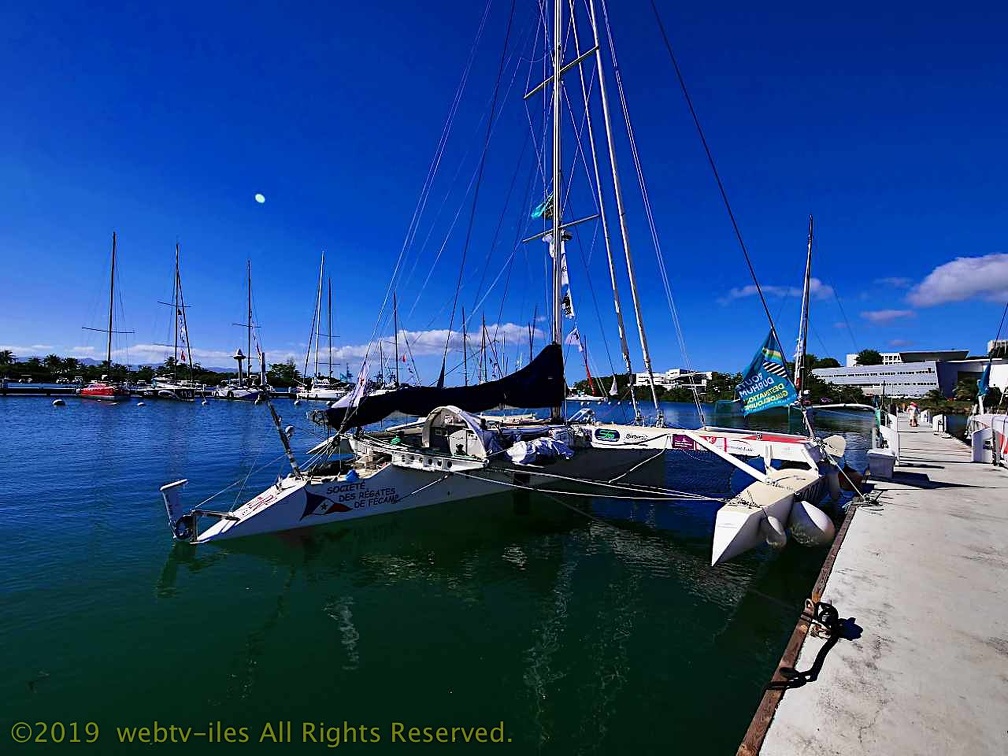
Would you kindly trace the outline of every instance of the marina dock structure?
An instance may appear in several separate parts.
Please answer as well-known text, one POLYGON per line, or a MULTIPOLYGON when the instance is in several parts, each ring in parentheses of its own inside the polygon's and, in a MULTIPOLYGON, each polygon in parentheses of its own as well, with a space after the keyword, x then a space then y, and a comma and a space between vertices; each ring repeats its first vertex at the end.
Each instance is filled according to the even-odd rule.
POLYGON ((900 462, 893 480, 876 482, 877 504, 858 506, 846 519, 839 545, 830 553, 816 588, 837 611, 842 629, 835 640, 825 641, 808 633, 809 622, 801 619, 738 752, 745 755, 788 756, 799 754, 1008 754, 1008 470, 970 461, 970 447, 955 439, 936 434, 928 427, 911 428, 900 419, 900 462))

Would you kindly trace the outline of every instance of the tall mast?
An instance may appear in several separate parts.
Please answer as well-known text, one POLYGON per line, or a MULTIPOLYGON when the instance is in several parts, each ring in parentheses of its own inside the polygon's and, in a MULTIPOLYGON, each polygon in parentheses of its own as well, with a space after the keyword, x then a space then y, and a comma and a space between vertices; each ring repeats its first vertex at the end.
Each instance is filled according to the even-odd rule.
POLYGON ((328 281, 328 374, 330 379, 332 379, 332 334, 333 330, 332 321, 332 301, 331 278, 329 278, 328 281))
MULTIPOLYGON (((806 266, 804 281, 798 341, 798 349, 795 361, 795 378, 796 388, 801 392, 804 382, 805 374, 810 302, 810 292, 811 270, 814 224, 812 215, 809 216, 809 223, 806 266)), ((799 403, 802 397, 799 393, 799 403)))
MULTIPOLYGON (((399 362, 398 337, 397 301, 396 293, 393 291, 393 308, 394 330, 395 357, 396 373, 396 387, 400 383, 399 362)), ((463 311, 463 324, 464 322, 464 309, 463 311)))
POLYGON ((186 362, 188 369, 190 381, 193 379, 193 357, 189 337, 187 324, 186 307, 182 288, 181 279, 179 257, 179 245, 177 241, 176 248, 176 279, 178 299, 178 308, 176 314, 176 328, 178 331, 179 317, 181 317, 181 325, 182 345, 183 353, 188 351, 188 358, 186 362))
POLYGON ((173 285, 173 293, 174 347, 172 373, 173 379, 177 379, 178 352, 179 322, 179 287, 180 283, 179 276, 179 242, 176 243, 175 268, 175 273, 173 285))
POLYGON ((106 364, 109 375, 111 376, 111 356, 112 344, 113 322, 114 300, 114 288, 116 257, 116 243, 117 241, 116 232, 113 232, 112 241, 111 267, 110 282, 110 289, 108 323, 106 364))
MULTIPOLYGON (((597 189, 600 219, 604 238, 611 283, 618 332, 622 354, 628 377, 632 380, 633 370, 625 328, 615 260, 613 252, 599 163, 596 153, 594 129, 590 112, 589 96, 583 68, 579 66, 579 76, 585 104, 585 113, 589 144, 591 145, 593 170, 597 189)), ((596 50, 596 69, 598 77, 601 81, 604 74, 602 67, 600 53, 596 50)), ((575 55, 580 59, 582 55, 576 27, 573 36, 575 47, 575 55)), ((636 418, 639 414, 636 397, 631 391, 631 400, 636 418)), ((594 41, 595 47, 598 48, 598 37, 596 32, 594 41)), ((594 31, 594 9, 592 5, 591 11, 594 31)))
POLYGON ((462 309, 462 326, 463 348, 464 376, 464 385, 468 387, 467 338, 466 321, 464 307, 462 309))
POLYGON ((323 286, 324 270, 324 250, 321 256, 319 279, 317 294, 317 302, 315 320, 316 323, 314 337, 315 341, 314 362, 314 374, 318 376, 318 350, 319 346, 318 341, 319 332, 321 325, 321 299, 323 286))
MULTIPOLYGON (((613 178, 618 217, 627 266, 633 304, 641 343, 643 360, 648 377, 655 409, 660 413, 655 387, 652 364, 643 323, 634 267, 630 248, 625 209, 619 176, 611 124, 611 120, 600 54, 596 56, 599 84, 599 90, 605 124, 610 163, 613 178)), ((593 34, 594 45, 599 48, 599 38, 595 11, 594 0, 589 0, 589 5, 593 34)))
MULTIPOLYGON (((561 81, 562 47, 563 43, 562 28, 563 17, 561 0, 554 0, 554 38, 552 92, 553 129, 552 162, 552 228, 551 245, 553 253, 553 308, 552 341, 558 345, 562 343, 562 279, 561 275, 563 249, 561 217, 562 211, 561 163, 562 159, 561 142, 561 81)), ((560 418, 563 408, 559 406, 552 408, 553 418, 560 418)))
POLYGON ((487 333, 485 321, 485 313, 482 317, 481 344, 481 358, 482 378, 479 382, 481 383, 487 381, 486 346, 487 341, 486 339, 487 333))
POLYGON ((249 387, 252 385, 251 376, 251 366, 252 354, 251 350, 252 334, 252 305, 251 282, 251 261, 247 258, 247 278, 248 300, 247 340, 247 358, 249 362, 249 369, 246 370, 246 380, 249 387))

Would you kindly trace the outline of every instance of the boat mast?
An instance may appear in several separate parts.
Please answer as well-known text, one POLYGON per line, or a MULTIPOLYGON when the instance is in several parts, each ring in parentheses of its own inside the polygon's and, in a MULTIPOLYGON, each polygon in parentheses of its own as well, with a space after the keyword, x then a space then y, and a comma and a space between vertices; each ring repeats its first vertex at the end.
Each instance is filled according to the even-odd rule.
POLYGON ((799 403, 801 403, 801 393, 803 389, 806 367, 806 359, 810 302, 812 248, 814 227, 813 216, 809 215, 809 223, 806 267, 804 281, 798 341, 798 349, 795 361, 795 383, 799 393, 799 403))
POLYGON ((315 318, 315 328, 314 339, 315 343, 314 360, 314 375, 318 376, 318 350, 319 346, 318 341, 319 332, 321 324, 321 298, 323 286, 324 270, 324 252, 323 250, 321 258, 318 288, 317 291, 317 302, 315 318))
MULTIPOLYGON (((562 214, 561 135, 561 68, 563 47, 562 25, 563 17, 561 0, 554 0, 554 38, 552 92, 553 129, 552 140, 552 232, 550 244, 552 248, 553 273, 553 307, 552 340, 555 345, 562 344, 562 262, 563 248, 561 218, 562 214)), ((562 414, 562 406, 551 408, 552 418, 560 418, 562 414)))
POLYGON ((332 324, 332 301, 331 278, 329 278, 328 281, 328 375, 330 380, 332 380, 332 333, 333 329, 332 324))
POLYGON ((175 272, 173 284, 173 294, 174 346, 172 372, 173 380, 177 380, 178 349, 179 301, 179 242, 176 243, 175 267, 175 272))
POLYGON ((485 320, 485 313, 482 317, 481 346, 481 358, 482 378, 477 382, 481 383, 486 382, 487 378, 486 351, 486 347, 487 343, 486 338, 487 334, 485 320))
MULTIPOLYGON (((650 386, 654 405, 660 423, 662 419, 656 392, 651 360, 642 318, 635 273, 630 247, 626 218, 626 212, 622 194, 611 124, 611 120, 600 54, 596 56, 600 93, 616 202, 622 240, 627 266, 631 292, 642 350, 642 355, 650 386)), ((594 0, 588 0, 595 48, 599 49, 599 39, 594 0)))
POLYGON ((251 364, 252 356, 251 352, 252 332, 252 305, 251 282, 251 261, 247 258, 247 278, 248 300, 247 340, 247 358, 249 362, 249 369, 246 370, 246 379, 249 389, 252 385, 251 376, 251 364))
MULTIPOLYGON (((592 150, 593 168, 598 197, 600 221, 602 227, 611 282, 618 332, 622 354, 628 377, 632 380, 633 370, 623 316, 621 299, 614 258, 600 171, 595 149, 595 139, 589 103, 589 96, 583 68, 579 66, 579 75, 584 101, 589 143, 592 150)), ((602 81, 603 71, 599 51, 597 32, 594 39, 597 76, 602 81)), ((575 26, 573 37, 575 45, 575 54, 579 60, 582 56, 578 34, 575 26)), ((636 397, 631 390, 631 399, 635 418, 639 416, 636 397)), ((594 32, 594 10, 592 10, 593 28, 594 32)))
POLYGON ((186 309, 182 287, 181 280, 179 258, 179 245, 177 241, 176 248, 176 279, 178 298, 178 308, 176 314, 176 330, 178 327, 178 319, 181 315, 181 329, 183 353, 188 351, 188 358, 187 362, 190 381, 194 379, 193 362, 193 357, 188 333, 186 309))
POLYGON ((464 376, 464 385, 468 387, 467 346, 467 335, 465 314, 463 306, 462 311, 462 326, 463 348, 464 376))
MULTIPOLYGON (((398 336, 397 302, 397 297, 395 292, 393 292, 393 316, 394 326, 395 364, 396 368, 395 377, 396 387, 398 387, 400 382, 399 363, 398 336)), ((464 308, 463 310, 463 328, 464 326, 464 308)))
POLYGON ((113 231, 112 243, 110 286, 109 309, 108 319, 107 348, 106 364, 109 377, 111 378, 111 356, 112 344, 113 322, 114 298, 114 288, 116 257, 116 245, 117 239, 116 232, 113 231))

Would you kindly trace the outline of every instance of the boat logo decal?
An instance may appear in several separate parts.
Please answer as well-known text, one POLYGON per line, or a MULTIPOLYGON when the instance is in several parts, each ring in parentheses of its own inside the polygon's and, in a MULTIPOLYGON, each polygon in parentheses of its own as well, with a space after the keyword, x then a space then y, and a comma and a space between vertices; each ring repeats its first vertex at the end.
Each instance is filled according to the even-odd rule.
POLYGON ((618 431, 612 429, 598 428, 594 430, 594 435, 597 440, 609 442, 614 442, 619 441, 620 435, 618 431))
POLYGON ((351 511, 351 507, 348 507, 326 496, 312 493, 305 489, 306 501, 305 511, 300 519, 303 519, 310 514, 321 515, 330 514, 335 512, 339 512, 343 513, 351 511))

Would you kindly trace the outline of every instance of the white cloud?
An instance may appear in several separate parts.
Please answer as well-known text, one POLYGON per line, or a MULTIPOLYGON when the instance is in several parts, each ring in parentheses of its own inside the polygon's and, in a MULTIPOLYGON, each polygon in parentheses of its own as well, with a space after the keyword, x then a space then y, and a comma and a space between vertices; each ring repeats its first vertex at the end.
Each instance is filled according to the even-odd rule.
MULTIPOLYGON (((462 351, 463 336, 461 330, 436 329, 419 331, 410 331, 403 329, 399 331, 399 347, 400 355, 412 355, 416 357, 442 354, 447 340, 449 351, 462 351)), ((486 325, 488 337, 511 344, 527 344, 529 335, 528 326, 511 323, 486 325)), ((369 351, 372 358, 376 357, 378 349, 378 341, 369 344, 347 345, 333 350, 333 358, 341 361, 357 359, 362 359, 369 351)), ((386 356, 391 354, 394 347, 394 340, 391 335, 380 339, 382 348, 386 356)), ((467 342, 470 350, 478 346, 480 342, 479 330, 467 333, 467 342)), ((537 327, 534 331, 534 338, 541 341, 545 335, 537 327)))
POLYGON ((912 281, 910 278, 902 277, 885 277, 883 278, 875 279, 874 283, 877 284, 889 286, 896 288, 908 288, 912 285, 912 281))
POLYGON ((20 345, 0 344, 0 350, 6 350, 11 352, 20 359, 24 359, 34 356, 43 357, 53 352, 55 348, 53 345, 41 344, 27 345, 20 345))
POLYGON ((909 346, 913 344, 913 342, 909 340, 905 339, 893 339, 889 341, 889 346, 896 348, 900 348, 909 346))
POLYGON ((912 317, 916 314, 911 310, 903 310, 887 309, 889 310, 866 311, 862 312, 861 317, 875 324, 886 324, 898 319, 912 317))
POLYGON ((908 293, 907 300, 910 304, 921 307, 928 307, 950 302, 980 299, 1002 301, 1008 298, 1008 254, 998 253, 977 257, 961 257, 937 267, 919 284, 908 293))
MULTIPOLYGON (((797 287, 766 285, 761 287, 765 295, 775 297, 802 297, 802 289, 797 287)), ((834 296, 833 288, 816 278, 810 278, 810 297, 818 299, 824 299, 834 296)), ((743 287, 732 288, 727 295, 719 300, 723 304, 739 299, 757 295, 757 289, 755 285, 751 284, 743 287)))

